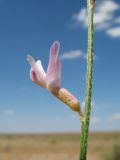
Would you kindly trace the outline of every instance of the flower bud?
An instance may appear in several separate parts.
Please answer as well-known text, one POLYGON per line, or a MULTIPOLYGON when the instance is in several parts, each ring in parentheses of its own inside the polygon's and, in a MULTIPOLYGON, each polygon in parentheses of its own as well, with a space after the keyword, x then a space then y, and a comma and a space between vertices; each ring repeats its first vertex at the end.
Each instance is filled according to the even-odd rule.
POLYGON ((65 103, 74 111, 79 112, 80 110, 80 104, 78 100, 76 99, 78 98, 76 98, 67 90, 63 88, 61 88, 60 90, 59 88, 58 97, 59 99, 65 103))
POLYGON ((79 114, 81 120, 84 121, 85 118, 82 112, 81 111, 80 103, 78 99, 66 89, 64 88, 56 88, 56 89, 51 91, 51 93, 59 99, 70 107, 70 109, 71 109, 79 114))
POLYGON ((82 121, 84 120, 84 116, 82 112, 81 111, 80 103, 78 99, 70 93, 67 89, 63 88, 60 88, 58 92, 58 96, 57 97, 71 108, 73 111, 78 112, 82 121))

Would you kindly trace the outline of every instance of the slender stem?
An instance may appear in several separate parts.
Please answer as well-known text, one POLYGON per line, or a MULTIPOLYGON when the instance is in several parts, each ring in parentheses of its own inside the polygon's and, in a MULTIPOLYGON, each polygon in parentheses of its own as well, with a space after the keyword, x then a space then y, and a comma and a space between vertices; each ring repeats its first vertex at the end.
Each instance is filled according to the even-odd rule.
POLYGON ((93 69, 93 39, 94 39, 93 34, 94 33, 93 28, 93 20, 94 4, 94 0, 90 0, 86 1, 88 2, 88 44, 87 61, 87 72, 86 89, 85 106, 85 121, 82 122, 81 131, 81 135, 80 140, 81 138, 80 147, 80 160, 86 160, 87 156, 87 149, 88 141, 89 127, 90 117, 91 109, 91 105, 92 89, 92 85, 93 69))

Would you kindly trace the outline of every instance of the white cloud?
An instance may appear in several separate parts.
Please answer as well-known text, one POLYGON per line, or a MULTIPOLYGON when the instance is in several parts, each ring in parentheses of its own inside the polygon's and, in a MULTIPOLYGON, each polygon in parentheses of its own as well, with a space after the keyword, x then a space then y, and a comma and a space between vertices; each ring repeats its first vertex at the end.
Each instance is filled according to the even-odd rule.
POLYGON ((4 115, 11 116, 13 116, 15 114, 15 110, 9 109, 4 111, 4 115))
POLYGON ((115 28, 111 28, 106 31, 106 33, 110 36, 114 38, 120 37, 120 27, 113 27, 115 28))
MULTIPOLYGON (((72 60, 76 59, 81 58, 85 60, 87 60, 87 54, 84 53, 80 50, 73 50, 65 52, 60 56, 61 61, 62 60, 72 60)), ((95 54, 94 56, 94 60, 95 62, 98 58, 95 54)))
POLYGON ((116 3, 111 0, 109 0, 103 1, 105 0, 101 1, 101 2, 99 1, 95 9, 94 22, 94 23, 96 26, 96 28, 98 24, 99 25, 109 21, 110 22, 113 18, 114 16, 114 12, 119 9, 120 9, 120 6, 116 3))
POLYGON ((115 18, 114 23, 120 24, 120 17, 116 17, 118 18, 115 18))
POLYGON ((88 23, 87 9, 86 8, 82 8, 80 12, 76 14, 73 14, 72 19, 75 20, 76 25, 79 25, 82 21, 83 26, 86 27, 87 27, 88 23))
MULTIPOLYGON (((111 0, 105 0, 107 1, 102 0, 101 1, 97 1, 96 3, 94 15, 94 21, 95 29, 103 29, 108 27, 112 22, 111 20, 113 20, 115 11, 118 11, 116 10, 120 9, 120 5, 119 5, 111 0)), ((78 13, 73 15, 73 19, 79 24, 81 24, 82 22, 83 26, 87 27, 88 23, 87 9, 86 8, 82 8, 82 10, 78 13)))
MULTIPOLYGON (((120 10, 120 5, 112 0, 99 0, 101 1, 97 1, 95 6, 94 19, 94 26, 96 31, 99 31, 104 29, 105 31, 106 32, 111 26, 115 24, 119 24, 120 22, 120 17, 118 17, 116 18, 114 14, 115 14, 116 11, 120 10)), ((79 13, 75 14, 73 14, 72 18, 78 27, 79 26, 82 24, 85 29, 88 25, 88 21, 87 10, 86 8, 82 8, 79 13)), ((113 37, 110 33, 109 35, 113 37)))
POLYGON ((113 113, 110 118, 110 121, 120 121, 120 113, 113 113))
POLYGON ((77 59, 83 56, 83 53, 79 50, 70 50, 72 51, 64 52, 63 55, 62 54, 60 58, 62 59, 60 60, 66 60, 64 59, 68 60, 66 59, 72 60, 73 59, 77 59))

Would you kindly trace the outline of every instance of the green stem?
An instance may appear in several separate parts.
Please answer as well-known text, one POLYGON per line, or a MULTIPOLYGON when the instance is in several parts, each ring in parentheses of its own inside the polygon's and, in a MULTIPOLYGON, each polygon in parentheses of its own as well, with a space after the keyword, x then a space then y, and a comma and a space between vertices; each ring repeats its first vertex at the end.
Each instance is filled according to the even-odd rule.
POLYGON ((81 138, 80 147, 80 160, 86 160, 87 154, 87 147, 88 141, 89 127, 90 117, 91 109, 91 105, 92 89, 92 85, 93 69, 93 40, 94 40, 93 33, 94 33, 93 28, 93 20, 94 4, 94 0, 88 0, 88 44, 87 61, 87 72, 86 89, 85 106, 85 119, 82 123, 81 130, 81 135, 80 140, 81 138))

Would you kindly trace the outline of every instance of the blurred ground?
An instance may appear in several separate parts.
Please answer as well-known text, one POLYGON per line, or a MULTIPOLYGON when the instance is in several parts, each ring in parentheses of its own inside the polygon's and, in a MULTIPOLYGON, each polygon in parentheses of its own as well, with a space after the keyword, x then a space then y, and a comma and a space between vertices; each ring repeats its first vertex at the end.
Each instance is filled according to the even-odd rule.
MULTIPOLYGON (((0 135, 0 160, 78 160, 79 158, 79 134, 53 134, 49 135, 48 134, 44 135, 0 135)), ((88 160, 102 160, 111 159, 115 147, 116 147, 119 153, 120 153, 120 132, 118 133, 94 133, 90 134, 89 138, 88 153, 88 160)), ((119 160, 119 156, 117 159, 119 160)))

